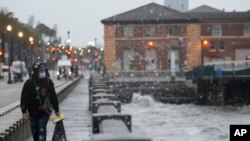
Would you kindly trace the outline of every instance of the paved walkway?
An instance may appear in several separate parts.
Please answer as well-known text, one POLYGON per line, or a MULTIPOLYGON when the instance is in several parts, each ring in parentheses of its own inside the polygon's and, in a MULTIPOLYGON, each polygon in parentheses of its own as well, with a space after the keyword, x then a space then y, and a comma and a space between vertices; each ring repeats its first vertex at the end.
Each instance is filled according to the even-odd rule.
MULTIPOLYGON (((70 95, 60 104, 60 112, 65 116, 64 123, 67 139, 69 141, 91 141, 92 131, 91 113, 92 112, 88 111, 88 79, 82 79, 78 85, 72 90, 70 95)), ((51 118, 47 126, 47 139, 48 141, 52 139, 52 137, 54 130, 54 126, 51 121, 51 118)), ((32 137, 31 137, 26 141, 32 141, 32 137)))

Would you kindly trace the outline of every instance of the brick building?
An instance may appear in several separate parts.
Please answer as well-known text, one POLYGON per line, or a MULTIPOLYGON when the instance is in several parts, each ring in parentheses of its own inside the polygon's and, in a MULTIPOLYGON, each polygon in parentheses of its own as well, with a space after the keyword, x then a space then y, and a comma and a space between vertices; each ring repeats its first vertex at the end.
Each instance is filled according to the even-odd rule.
POLYGON ((104 47, 105 64, 107 68, 107 71, 130 71, 134 70, 139 71, 169 70, 171 59, 175 62, 177 71, 185 67, 192 68, 200 64, 202 60, 206 61, 229 60, 236 60, 243 59, 250 54, 250 12, 226 12, 207 6, 202 6, 185 13, 182 13, 172 9, 153 3, 151 3, 144 6, 104 19, 101 21, 104 25, 104 47))
POLYGON ((189 15, 199 17, 200 19, 200 29, 201 39, 206 40, 208 44, 201 44, 203 48, 204 60, 205 62, 218 61, 244 60, 246 60, 249 55, 250 57, 250 12, 226 12, 203 5, 188 12, 189 15))

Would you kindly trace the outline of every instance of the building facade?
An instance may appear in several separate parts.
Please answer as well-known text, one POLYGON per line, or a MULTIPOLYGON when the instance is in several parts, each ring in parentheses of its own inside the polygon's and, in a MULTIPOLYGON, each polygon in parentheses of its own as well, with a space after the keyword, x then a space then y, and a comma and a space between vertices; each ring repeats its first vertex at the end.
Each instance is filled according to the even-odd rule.
POLYGON ((181 12, 187 12, 189 8, 189 0, 164 0, 164 5, 169 8, 177 10, 181 12))
POLYGON ((203 41, 206 41, 205 45, 204 42, 201 44, 203 48, 204 60, 206 62, 221 61, 244 60, 250 59, 250 12, 227 12, 218 10, 208 6, 203 5, 188 12, 189 15, 199 17, 203 20, 200 20, 201 33, 200 33, 203 41))
POLYGON ((219 11, 209 7, 205 7, 211 12, 204 12, 202 7, 184 13, 153 3, 149 4, 127 12, 102 20, 104 27, 104 47, 105 64, 107 68, 107 71, 153 71, 157 70, 162 71, 170 70, 171 62, 175 64, 175 70, 178 71, 185 69, 191 69, 204 62, 226 60, 244 60, 250 53, 250 38, 249 34, 250 30, 250 12, 234 12, 234 13, 219 11))

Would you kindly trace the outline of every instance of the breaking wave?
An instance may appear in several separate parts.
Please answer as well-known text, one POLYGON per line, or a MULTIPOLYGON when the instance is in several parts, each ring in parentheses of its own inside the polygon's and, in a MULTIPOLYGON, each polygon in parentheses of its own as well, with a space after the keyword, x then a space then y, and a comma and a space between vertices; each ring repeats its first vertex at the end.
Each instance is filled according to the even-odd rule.
POLYGON ((151 96, 147 95, 141 95, 137 93, 136 92, 133 96, 133 100, 131 104, 138 104, 138 106, 148 107, 153 106, 157 103, 156 102, 151 96))
POLYGON ((228 133, 230 125, 235 124, 249 124, 250 112, 250 106, 241 106, 243 107, 235 106, 203 106, 191 104, 182 104, 178 105, 174 104, 163 104, 158 102, 154 100, 151 96, 147 95, 134 94, 132 103, 127 104, 122 106, 123 112, 127 113, 132 115, 132 125, 138 126, 142 130, 154 141, 165 141, 169 140, 174 141, 186 140, 191 141, 229 141, 229 133, 228 133))

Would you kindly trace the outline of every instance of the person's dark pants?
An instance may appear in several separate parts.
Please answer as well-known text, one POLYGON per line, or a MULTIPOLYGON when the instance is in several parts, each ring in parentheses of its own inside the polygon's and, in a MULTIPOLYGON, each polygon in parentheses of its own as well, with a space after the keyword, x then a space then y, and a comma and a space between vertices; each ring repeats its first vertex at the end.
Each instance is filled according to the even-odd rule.
POLYGON ((34 118, 31 118, 30 125, 31 123, 31 130, 33 137, 34 141, 46 141, 46 134, 47 130, 46 129, 49 118, 50 117, 46 115, 42 115, 42 116, 34 118))

